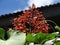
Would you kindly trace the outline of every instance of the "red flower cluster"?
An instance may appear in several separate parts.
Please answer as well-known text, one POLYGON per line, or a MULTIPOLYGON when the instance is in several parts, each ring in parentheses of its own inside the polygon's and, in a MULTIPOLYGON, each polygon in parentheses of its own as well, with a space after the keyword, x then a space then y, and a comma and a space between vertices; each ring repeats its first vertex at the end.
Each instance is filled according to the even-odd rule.
POLYGON ((25 11, 24 11, 22 15, 18 15, 20 16, 18 18, 14 18, 14 19, 13 23, 15 27, 14 28, 15 30, 19 30, 26 33, 30 32, 37 33, 39 32, 48 33, 48 27, 49 29, 47 22, 46 22, 44 17, 43 16, 41 12, 36 9, 35 8, 34 3, 31 9, 31 6, 30 9, 25 11))

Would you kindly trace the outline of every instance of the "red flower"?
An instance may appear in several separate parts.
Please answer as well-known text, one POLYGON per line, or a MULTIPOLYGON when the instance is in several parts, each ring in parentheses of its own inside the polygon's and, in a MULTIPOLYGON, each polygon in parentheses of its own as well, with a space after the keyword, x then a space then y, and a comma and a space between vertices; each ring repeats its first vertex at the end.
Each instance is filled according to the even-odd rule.
POLYGON ((45 20, 45 19, 42 14, 41 12, 40 12, 36 9, 35 8, 34 3, 31 9, 31 6, 30 9, 26 11, 24 11, 22 15, 19 15, 19 17, 14 19, 13 23, 15 27, 14 28, 15 30, 19 30, 26 33, 31 32, 36 33, 41 32, 48 33, 48 28, 49 30, 48 24, 45 20), (28 27, 28 32, 27 30, 28 27), (28 24, 28 25, 27 26, 27 24, 28 24))

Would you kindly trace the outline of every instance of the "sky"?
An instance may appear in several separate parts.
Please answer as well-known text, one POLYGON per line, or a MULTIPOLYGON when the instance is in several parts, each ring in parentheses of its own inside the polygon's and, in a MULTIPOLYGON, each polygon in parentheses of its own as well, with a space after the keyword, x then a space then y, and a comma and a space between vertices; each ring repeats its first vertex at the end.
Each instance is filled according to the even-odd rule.
POLYGON ((58 3, 60 3, 60 0, 0 0, 0 16, 6 14, 12 13, 16 13, 16 12, 28 9, 29 7, 30 6, 34 3, 36 5, 36 9, 38 7, 49 5, 52 5, 58 3))

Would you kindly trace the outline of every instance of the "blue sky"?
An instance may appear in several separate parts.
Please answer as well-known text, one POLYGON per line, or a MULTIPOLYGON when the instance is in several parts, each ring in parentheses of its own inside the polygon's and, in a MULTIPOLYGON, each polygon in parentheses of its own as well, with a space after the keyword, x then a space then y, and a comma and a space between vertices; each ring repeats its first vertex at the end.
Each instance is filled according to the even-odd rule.
POLYGON ((57 3, 59 2, 60 4, 60 0, 0 0, 0 15, 7 14, 19 11, 26 9, 30 6, 32 5, 33 2, 37 7, 39 7, 52 4, 57 3))
POLYGON ((16 10, 20 9, 24 9, 25 6, 27 6, 27 2, 26 4, 27 0, 0 0, 0 16, 2 14, 11 13, 15 11, 16 10))

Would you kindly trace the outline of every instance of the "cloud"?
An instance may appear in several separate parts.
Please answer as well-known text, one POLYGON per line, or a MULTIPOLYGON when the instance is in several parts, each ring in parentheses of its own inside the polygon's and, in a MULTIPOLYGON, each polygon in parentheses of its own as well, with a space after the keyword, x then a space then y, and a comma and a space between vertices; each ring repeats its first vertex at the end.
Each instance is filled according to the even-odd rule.
POLYGON ((45 5, 50 5, 60 2, 60 0, 28 0, 27 4, 28 2, 28 6, 24 8, 27 9, 27 7, 31 6, 33 3, 37 6, 35 7, 47 6, 45 5))
MULTIPOLYGON (((52 5, 58 3, 60 3, 60 0, 29 0, 25 3, 27 3, 27 7, 26 5, 25 8, 22 9, 23 10, 28 10, 30 5, 31 7, 33 3, 37 6, 35 7, 39 7, 48 5, 52 5)), ((21 9, 19 9, 17 10, 13 11, 15 12, 21 11, 21 9)), ((19 0, 17 0, 17 1, 18 1, 19 0)))
POLYGON ((30 7, 33 3, 37 6, 35 7, 39 7, 52 4, 54 3, 54 0, 29 0, 28 3, 28 4, 30 7))
POLYGON ((12 12, 14 12, 14 13, 22 11, 20 10, 22 9, 18 9, 12 12))

